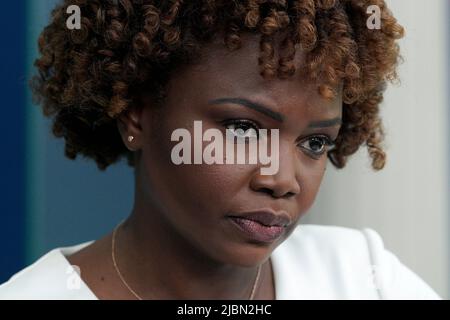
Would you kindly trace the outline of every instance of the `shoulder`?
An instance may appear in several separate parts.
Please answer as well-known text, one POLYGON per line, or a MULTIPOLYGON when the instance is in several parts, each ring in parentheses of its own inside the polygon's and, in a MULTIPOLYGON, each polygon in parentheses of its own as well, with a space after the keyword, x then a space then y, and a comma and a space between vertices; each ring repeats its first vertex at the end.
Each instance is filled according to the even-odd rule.
MULTIPOLYGON (((308 245, 309 246, 320 247, 323 249, 332 249, 333 251, 343 249, 344 245, 348 246, 349 245, 359 247, 359 249, 365 248, 365 236, 362 230, 338 226, 319 225, 311 224, 301 224, 295 229, 287 240, 282 244, 289 247, 295 247, 308 245)), ((370 229, 362 229, 366 230, 374 231, 370 229)))
POLYGON ((287 274, 300 286, 309 288, 308 293, 304 293, 306 298, 311 297, 337 299, 441 299, 438 295, 418 276, 407 267, 391 252, 384 247, 384 243, 379 233, 370 228, 356 229, 337 226, 327 226, 306 224, 298 226, 288 238, 274 251, 273 256, 274 269, 278 271, 279 282, 287 284, 283 292, 296 292, 301 296, 303 292, 289 284, 285 275, 280 276, 280 272, 287 274))
POLYGON ((91 241, 68 247, 55 248, 41 257, 35 262, 12 276, 8 281, 0 285, 0 300, 5 299, 65 299, 96 299, 95 295, 90 291, 86 285, 81 279, 77 271, 70 264, 65 256, 78 251, 92 243, 91 241))

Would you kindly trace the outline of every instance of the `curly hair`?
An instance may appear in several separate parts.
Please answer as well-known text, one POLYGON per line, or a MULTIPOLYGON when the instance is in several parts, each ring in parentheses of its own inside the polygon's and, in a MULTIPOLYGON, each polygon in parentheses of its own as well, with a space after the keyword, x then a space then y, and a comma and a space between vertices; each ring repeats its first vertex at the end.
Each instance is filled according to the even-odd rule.
POLYGON ((52 11, 52 20, 39 37, 39 56, 35 62, 38 72, 31 81, 34 96, 42 107, 45 116, 53 118, 52 131, 54 135, 65 139, 65 155, 72 160, 79 154, 95 160, 99 169, 103 170, 125 156, 130 166, 135 166, 134 154, 125 147, 116 124, 116 118, 131 106, 143 85, 159 104, 164 103, 166 85, 172 72, 180 67, 194 62, 203 45, 220 36, 227 50, 238 50, 242 44, 241 33, 248 32, 260 35, 259 69, 263 78, 279 77, 283 79, 293 76, 296 71, 294 60, 296 49, 306 53, 302 70, 308 78, 317 83, 318 92, 329 99, 337 95, 333 88, 339 83, 343 84, 343 122, 334 149, 329 151, 328 157, 335 167, 343 169, 349 156, 354 154, 362 144, 367 147, 373 169, 378 170, 384 168, 386 155, 381 145, 384 137, 379 111, 387 82, 398 80, 396 68, 401 60, 397 41, 405 33, 383 0, 201 0, 194 1, 172 0, 66 0, 52 11), (70 30, 66 28, 67 6, 79 5, 82 13, 81 29, 70 30), (366 8, 376 4, 381 10, 381 29, 368 29, 366 8), (286 35, 277 46, 274 38, 280 34, 286 35), (275 58, 276 49, 279 55, 278 62, 275 58))

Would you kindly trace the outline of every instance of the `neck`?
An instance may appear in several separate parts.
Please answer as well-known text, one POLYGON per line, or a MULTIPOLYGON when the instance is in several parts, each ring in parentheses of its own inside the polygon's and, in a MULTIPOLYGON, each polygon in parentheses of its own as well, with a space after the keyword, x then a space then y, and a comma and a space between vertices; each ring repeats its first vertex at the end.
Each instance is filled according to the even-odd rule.
MULTIPOLYGON (((225 264, 211 259, 173 229, 169 222, 164 219, 164 215, 153 206, 136 201, 132 213, 119 229, 116 236, 116 247, 115 251, 119 268, 127 283, 144 299, 249 299, 257 273, 257 267, 247 268, 225 264)), ((257 292, 268 270, 268 259, 262 266, 259 282, 256 286, 257 292)))

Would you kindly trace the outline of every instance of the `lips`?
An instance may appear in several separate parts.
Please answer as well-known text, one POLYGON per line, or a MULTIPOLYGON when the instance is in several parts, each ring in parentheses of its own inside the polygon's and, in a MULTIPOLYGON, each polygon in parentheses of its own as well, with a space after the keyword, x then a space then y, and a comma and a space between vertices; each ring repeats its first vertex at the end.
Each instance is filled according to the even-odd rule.
POLYGON ((260 242, 269 243, 274 241, 282 235, 287 227, 291 222, 290 218, 285 212, 278 213, 268 210, 263 211, 241 213, 238 215, 233 215, 229 216, 230 219, 239 232, 248 238, 260 242))
POLYGON ((271 210, 261 210, 257 211, 242 213, 230 216, 235 217, 255 221, 266 226, 280 226, 284 227, 290 224, 290 219, 288 215, 284 212, 276 213, 271 210))

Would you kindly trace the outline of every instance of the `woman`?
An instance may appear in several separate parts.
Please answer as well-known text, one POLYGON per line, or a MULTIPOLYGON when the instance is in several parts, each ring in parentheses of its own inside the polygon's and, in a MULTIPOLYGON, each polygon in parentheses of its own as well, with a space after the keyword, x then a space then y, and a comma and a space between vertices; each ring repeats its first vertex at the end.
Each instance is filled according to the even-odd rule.
MULTIPOLYGON (((65 155, 72 160, 79 154, 94 160, 102 171, 125 156, 135 172, 135 192, 134 205, 128 218, 103 238, 74 246, 52 250, 31 266, 18 273, 0 287, 0 298, 74 299, 342 299, 439 298, 435 292, 385 248, 376 231, 299 224, 301 218, 313 204, 329 159, 336 168, 343 168, 349 156, 365 144, 375 170, 383 169, 386 157, 381 145, 383 134, 379 111, 387 81, 395 80, 399 51, 396 41, 404 32, 383 1, 343 0, 154 1, 140 0, 70 0, 55 8, 51 22, 42 33, 39 40, 40 56, 35 63, 40 74, 34 79, 33 88, 46 116, 52 117, 54 136, 65 138, 65 155), (263 174, 261 162, 174 162, 174 151, 181 139, 174 139, 174 132, 180 129, 194 137, 178 155, 188 159, 195 144, 206 151, 208 139, 195 138, 196 122, 204 129, 215 129, 226 137, 221 145, 251 145, 250 141, 260 140, 277 147, 271 154, 279 163, 272 174, 263 174), (81 8, 81 29, 67 30, 67 6, 75 4, 81 8), (380 9, 380 29, 369 28, 367 9, 371 4, 380 9), (278 135, 263 136, 261 129, 271 130, 278 135), (70 268, 76 266, 80 276, 70 268)), ((218 154, 217 160, 235 160, 234 156, 218 154)))

